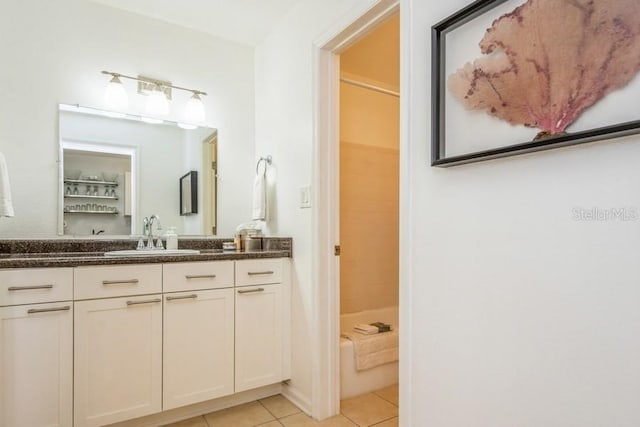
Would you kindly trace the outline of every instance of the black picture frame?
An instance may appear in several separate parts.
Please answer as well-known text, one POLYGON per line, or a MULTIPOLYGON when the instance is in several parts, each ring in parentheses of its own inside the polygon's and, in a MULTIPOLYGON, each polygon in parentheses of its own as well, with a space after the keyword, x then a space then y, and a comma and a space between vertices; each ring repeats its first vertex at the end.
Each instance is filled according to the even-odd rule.
POLYGON ((557 148, 614 138, 640 133, 640 120, 629 121, 583 131, 579 131, 535 141, 529 141, 501 147, 448 157, 446 156, 445 111, 446 71, 445 67, 446 49, 446 34, 451 31, 462 26, 499 5, 510 0, 477 0, 431 27, 432 65, 432 81, 431 92, 432 98, 431 167, 448 167, 557 148))
POLYGON ((197 196, 197 171, 191 171, 180 178, 179 182, 180 192, 180 215, 182 216, 196 214, 198 213, 197 196))

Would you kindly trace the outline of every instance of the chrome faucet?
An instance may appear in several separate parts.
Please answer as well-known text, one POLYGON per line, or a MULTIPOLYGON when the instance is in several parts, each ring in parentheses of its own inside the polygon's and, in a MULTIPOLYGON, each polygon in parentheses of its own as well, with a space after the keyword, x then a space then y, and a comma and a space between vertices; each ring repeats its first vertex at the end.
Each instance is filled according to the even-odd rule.
POLYGON ((146 249, 161 249, 162 245, 161 240, 158 245, 154 246, 153 235, 153 227, 154 221, 157 225, 157 230, 162 230, 159 216, 154 214, 149 217, 143 217, 143 235, 146 235, 148 239, 146 249))

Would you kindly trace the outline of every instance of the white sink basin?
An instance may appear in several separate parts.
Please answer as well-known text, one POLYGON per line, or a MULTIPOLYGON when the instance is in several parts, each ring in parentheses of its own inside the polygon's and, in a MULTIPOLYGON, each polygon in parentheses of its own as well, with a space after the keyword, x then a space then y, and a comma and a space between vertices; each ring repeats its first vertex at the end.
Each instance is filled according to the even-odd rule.
POLYGON ((166 250, 168 249, 161 250, 159 249, 157 250, 122 250, 106 252, 103 254, 108 257, 138 257, 161 256, 191 255, 199 254, 200 250, 184 249, 166 250))

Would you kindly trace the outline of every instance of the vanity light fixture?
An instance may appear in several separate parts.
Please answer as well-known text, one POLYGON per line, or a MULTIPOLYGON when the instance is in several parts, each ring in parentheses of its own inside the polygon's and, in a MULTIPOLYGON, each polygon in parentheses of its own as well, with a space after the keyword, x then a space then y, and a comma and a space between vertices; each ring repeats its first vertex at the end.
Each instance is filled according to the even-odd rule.
POLYGON ((173 85, 169 82, 161 81, 142 76, 134 77, 108 71, 102 71, 102 74, 110 75, 112 78, 105 91, 105 102, 108 109, 119 111, 127 108, 127 95, 120 79, 127 79, 137 81, 139 85, 139 92, 148 96, 146 104, 146 113, 155 116, 164 116, 168 115, 170 110, 169 101, 171 98, 171 90, 174 89, 189 92, 193 95, 187 102, 184 109, 184 114, 185 126, 195 128, 195 126, 185 123, 205 123, 206 117, 204 105, 200 97, 207 94, 203 91, 181 87, 173 85))
POLYGON ((206 118, 205 113, 204 105, 200 97, 198 92, 194 92, 191 98, 187 102, 185 106, 185 111, 184 115, 187 122, 198 123, 204 122, 206 118))
POLYGON ((112 79, 108 83, 105 89, 104 98, 105 104, 107 108, 111 110, 120 111, 126 109, 128 105, 128 97, 123 85, 118 74, 112 74, 112 79))
POLYGON ((170 111, 169 102, 165 93, 161 87, 157 86, 148 94, 146 104, 146 113, 151 115, 164 116, 168 115, 170 111))

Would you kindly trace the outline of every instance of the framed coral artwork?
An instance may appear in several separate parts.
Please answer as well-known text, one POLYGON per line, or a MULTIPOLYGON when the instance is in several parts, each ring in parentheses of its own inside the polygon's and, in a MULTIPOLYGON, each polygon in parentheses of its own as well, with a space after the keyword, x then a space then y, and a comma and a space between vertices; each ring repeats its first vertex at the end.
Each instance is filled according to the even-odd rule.
POLYGON ((445 167, 640 133, 640 0, 478 0, 432 27, 432 166, 445 167))

